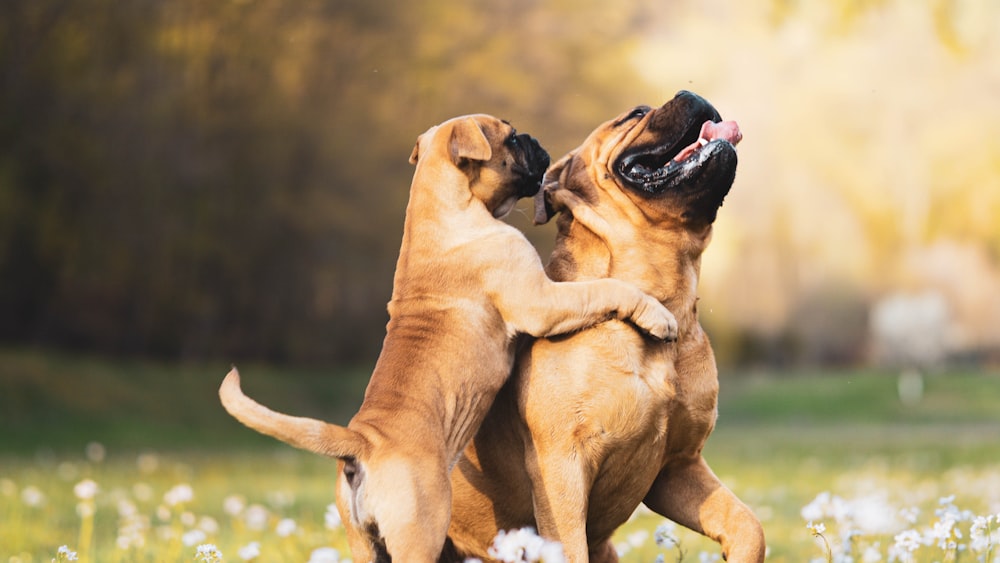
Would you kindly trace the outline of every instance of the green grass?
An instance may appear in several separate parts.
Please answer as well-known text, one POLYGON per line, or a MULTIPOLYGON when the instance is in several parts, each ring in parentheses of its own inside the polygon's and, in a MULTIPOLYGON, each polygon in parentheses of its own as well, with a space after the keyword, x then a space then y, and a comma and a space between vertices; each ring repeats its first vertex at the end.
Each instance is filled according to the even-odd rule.
MULTIPOLYGON (((216 391, 231 366, 224 364, 164 364, 147 361, 107 361, 49 353, 0 350, 0 422, 8 435, 0 446, 0 452, 32 453, 41 448, 56 451, 76 451, 95 439, 118 449, 210 449, 269 445, 274 442, 247 430, 221 410, 216 391)), ((279 368, 261 365, 239 365, 246 393, 264 399, 273 408, 345 424, 357 409, 370 372, 365 368, 335 370, 279 368)))
MULTIPOLYGON (((222 411, 215 393, 228 365, 168 365, 139 361, 108 361, 36 352, 0 351, 0 561, 50 561, 61 544, 76 550, 91 544, 81 561, 192 561, 196 545, 186 545, 183 539, 218 545, 228 561, 240 561, 238 550, 252 541, 260 542, 260 561, 306 561, 312 549, 329 545, 347 553, 342 529, 327 529, 323 518, 333 497, 334 462, 292 449, 243 428, 222 411), (145 547, 120 550, 115 541, 127 519, 122 514, 123 501, 145 522, 145 547), (73 489, 84 478, 98 483, 93 534, 87 534, 73 489), (249 525, 246 512, 234 515, 224 511, 224 499, 234 496, 266 509, 267 523, 260 531, 249 525), (178 484, 190 485, 195 497, 181 506, 167 506, 164 494, 178 484), (277 535, 278 521, 288 518, 296 523, 297 531, 287 538, 277 535), (108 455, 101 459, 99 449, 84 450, 91 441, 102 444, 108 455), (203 538, 189 532, 201 526, 208 530, 203 538)), ((980 516, 1000 511, 1000 373, 955 371, 926 377, 923 400, 907 406, 898 399, 894 374, 858 372, 723 375, 719 424, 704 453, 720 478, 754 509, 764 523, 770 549, 769 561, 798 562, 825 558, 823 550, 806 529, 801 510, 825 490, 847 502, 873 498, 895 510, 917 506, 923 510, 914 528, 931 529, 940 497, 955 495, 955 504, 980 516)), ((280 410, 345 422, 357 408, 368 373, 365 368, 329 371, 240 365, 247 392, 280 410)), ((622 561, 676 560, 679 550, 657 548, 651 535, 663 519, 641 511, 615 538, 627 550, 622 561)), ((715 544, 683 529, 677 533, 686 561, 698 561, 701 553, 718 554, 715 544)), ((893 533, 859 535, 854 541, 855 557, 877 540, 884 561, 893 533)), ((828 515, 826 537, 839 549, 839 533, 848 525, 828 515)), ((917 561, 948 561, 938 547, 922 547, 917 561)), ((970 521, 959 523, 968 542, 970 521)), ((960 561, 978 560, 966 551, 960 561)))

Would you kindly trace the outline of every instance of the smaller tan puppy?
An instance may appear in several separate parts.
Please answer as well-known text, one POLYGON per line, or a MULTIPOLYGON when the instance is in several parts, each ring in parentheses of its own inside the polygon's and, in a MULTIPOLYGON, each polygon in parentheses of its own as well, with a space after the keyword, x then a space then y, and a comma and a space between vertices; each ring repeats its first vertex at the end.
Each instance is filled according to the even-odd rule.
POLYGON ((610 538, 641 503, 665 517, 718 541, 729 563, 761 563, 765 553, 764 533, 756 517, 714 474, 700 453, 716 422, 719 383, 712 347, 698 320, 697 289, 702 254, 708 246, 717 212, 733 183, 737 165, 735 147, 742 137, 735 123, 722 121, 712 104, 691 92, 682 92, 659 108, 639 107, 597 127, 581 146, 551 167, 546 176, 545 202, 539 193, 536 222, 548 221, 553 212, 560 211, 558 239, 547 270, 554 280, 591 280, 611 276, 631 282, 663 301, 678 316, 678 339, 669 345, 642 338, 633 328, 613 320, 571 335, 536 340, 519 351, 514 373, 453 471, 453 518, 449 536, 460 555, 489 559, 488 548, 498 530, 533 526, 546 538, 562 542, 569 563, 612 562, 618 559, 610 538))
POLYGON ((665 307, 630 284, 613 279, 560 283, 550 282, 533 247, 518 230, 496 219, 510 211, 518 199, 536 193, 549 162, 548 154, 529 135, 518 135, 509 124, 484 114, 452 119, 421 134, 411 157, 415 167, 383 347, 359 411, 346 428, 324 422, 278 414, 243 395, 235 368, 219 390, 224 407, 245 425, 298 447, 341 459, 337 500, 355 561, 435 562, 441 556, 450 519, 451 493, 449 474, 459 454, 477 429, 512 368, 518 333, 541 337, 573 332, 611 318, 629 320, 660 341, 676 336, 676 321, 665 307))

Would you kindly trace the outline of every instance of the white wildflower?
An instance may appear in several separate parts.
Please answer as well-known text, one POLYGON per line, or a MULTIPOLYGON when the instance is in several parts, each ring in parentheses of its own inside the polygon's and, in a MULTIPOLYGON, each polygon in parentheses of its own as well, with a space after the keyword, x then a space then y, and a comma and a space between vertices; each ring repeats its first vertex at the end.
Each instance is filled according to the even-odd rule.
POLYGON ((342 525, 342 520, 335 503, 331 503, 327 507, 324 517, 325 527, 329 530, 338 530, 342 525))
POLYGON ((912 507, 901 509, 899 512, 900 517, 906 522, 912 525, 916 523, 919 517, 920 513, 920 509, 916 507, 912 507))
POLYGON ((948 549, 949 542, 952 540, 955 521, 951 514, 945 514, 942 519, 934 523, 928 536, 931 540, 936 541, 938 546, 942 549, 948 549))
POLYGON ((811 521, 822 520, 826 515, 825 507, 830 503, 830 492, 820 492, 815 499, 802 508, 800 514, 804 520, 811 521))
POLYGON ((826 530, 825 524, 821 523, 813 523, 811 520, 806 526, 810 533, 815 536, 824 534, 826 530))
POLYGON ((654 540, 657 546, 665 549, 680 544, 676 535, 676 524, 668 520, 666 520, 656 528, 654 534, 654 540))
POLYGON ((989 528, 992 517, 988 517, 977 516, 973 520, 970 530, 970 549, 977 553, 981 553, 987 550, 990 546, 990 538, 987 532, 989 528))
POLYGON ((634 548, 639 548, 645 544, 649 537, 649 531, 641 529, 631 533, 626 536, 626 542, 634 548))
POLYGON ((118 500, 117 505, 118 513, 120 517, 125 518, 131 517, 138 514, 138 509, 135 504, 126 498, 122 498, 118 500))
POLYGON ((880 493, 854 499, 850 503, 854 527, 860 532, 867 535, 887 535, 899 529, 896 517, 898 512, 890 504, 884 494, 880 493))
POLYGON ((63 561, 78 561, 78 556, 77 552, 71 550, 65 545, 58 547, 57 553, 57 557, 54 561, 62 562, 63 561))
POLYGON ((98 485, 92 479, 86 479, 74 485, 74 493, 77 498, 81 500, 92 500, 98 491, 98 485))
POLYGON ((45 502, 45 496, 40 489, 33 485, 29 485, 21 491, 21 500, 26 506, 34 508, 39 507, 45 502))
POLYGON ((278 536, 284 538, 288 537, 295 533, 298 529, 296 522, 292 519, 288 518, 283 518, 277 524, 275 530, 278 536))
POLYGON ((206 533, 201 530, 196 529, 185 532, 181 537, 182 543, 186 546, 190 547, 192 546, 199 545, 207 539, 206 533))
POLYGON ((260 557, 260 546, 259 542, 254 541, 242 547, 238 551, 238 556, 245 561, 251 561, 260 557))
POLYGON ((195 559, 207 563, 221 563, 222 559, 222 552, 213 544, 204 544, 198 546, 196 552, 195 559))
POLYGON ((197 528, 208 534, 213 535, 218 533, 220 529, 218 522, 210 516, 203 516, 198 519, 197 528))
POLYGON ((246 507, 246 501, 243 496, 235 495, 228 495, 223 501, 223 508, 225 513, 232 517, 236 517, 240 515, 246 507))
POLYGON ((267 509, 261 505, 257 504, 252 504, 243 512, 243 518, 247 528, 253 531, 262 531, 266 529, 270 515, 267 509))
POLYGON ((338 550, 331 547, 323 547, 312 550, 308 563, 339 563, 340 559, 338 550))
POLYGON ((618 543, 614 544, 614 548, 617 555, 619 559, 623 557, 633 549, 628 544, 624 543, 618 543))
POLYGON ((913 553, 922 545, 922 538, 920 533, 913 529, 909 529, 897 534, 894 538, 894 544, 890 547, 889 554, 889 561, 895 561, 910 562, 914 560, 913 553))
POLYGON ((852 505, 839 496, 834 496, 831 500, 829 510, 828 508, 829 514, 838 524, 845 525, 849 525, 853 518, 853 509, 852 505))
POLYGON ((861 563, 878 563, 882 561, 882 555, 878 543, 866 547, 862 555, 861 563))
POLYGON ((146 542, 146 534, 150 527, 149 516, 141 515, 130 502, 123 500, 119 504, 119 513, 120 517, 116 542, 117 547, 122 550, 144 547, 146 542))
POLYGON ((164 494, 164 501, 168 507, 173 507, 187 503, 193 500, 194 496, 193 490, 189 484, 178 484, 164 494))
POLYGON ((566 559, 561 542, 550 541, 546 541, 541 548, 539 561, 546 563, 565 563, 566 559))
POLYGON ((505 531, 501 530, 497 535, 488 550, 490 556, 506 563, 535 563, 541 561, 550 562, 542 556, 556 557, 556 552, 560 558, 558 562, 562 560, 562 551, 561 544, 558 551, 547 544, 558 542, 549 542, 537 535, 531 527, 517 530, 505 531))

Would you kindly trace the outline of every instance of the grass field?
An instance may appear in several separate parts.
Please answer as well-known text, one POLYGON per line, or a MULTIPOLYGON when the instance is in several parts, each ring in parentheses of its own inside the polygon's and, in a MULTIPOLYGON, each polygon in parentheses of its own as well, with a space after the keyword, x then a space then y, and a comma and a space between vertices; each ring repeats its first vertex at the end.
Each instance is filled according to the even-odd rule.
MULTIPOLYGON (((82 561, 210 561, 212 554, 198 555, 198 546, 215 544, 226 561, 330 561, 330 547, 349 558, 342 531, 328 509, 333 499, 333 462, 283 446, 241 427, 218 407, 215 391, 228 365, 163 365, 145 362, 105 361, 40 353, 0 351, 0 562, 67 560, 58 550, 64 545, 82 561)), ((884 373, 723 374, 719 425, 704 453, 718 475, 754 509, 766 528, 771 562, 828 561, 827 542, 835 561, 999 561, 996 513, 1000 513, 1000 373, 954 371, 925 377, 923 398, 909 405, 899 400, 896 376, 884 373)), ((247 392, 280 409, 344 423, 356 409, 368 374, 365 369, 326 372, 240 365, 247 392)), ((657 516, 640 510, 616 537, 624 561, 711 561, 718 557, 718 547, 688 530, 673 529, 657 516)))

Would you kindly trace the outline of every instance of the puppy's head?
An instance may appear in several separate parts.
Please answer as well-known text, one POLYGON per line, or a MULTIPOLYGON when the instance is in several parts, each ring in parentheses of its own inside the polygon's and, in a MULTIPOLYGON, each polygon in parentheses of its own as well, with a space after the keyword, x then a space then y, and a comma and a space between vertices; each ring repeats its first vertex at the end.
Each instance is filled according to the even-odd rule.
MULTIPOLYGON (((620 191, 653 222, 669 221, 688 229, 699 230, 711 225, 732 185, 737 165, 736 144, 743 138, 735 122, 724 122, 711 104, 696 94, 682 90, 674 98, 658 108, 639 106, 597 127, 582 145, 554 165, 545 176, 545 189, 604 190, 620 191)), ((555 211, 546 201, 542 193, 536 200, 536 222, 546 222, 555 211)), ((592 199, 598 195, 582 193, 585 198, 592 199)))
POLYGON ((432 162, 436 166, 446 166, 459 170, 467 179, 472 196, 482 201, 494 217, 502 217, 508 213, 520 198, 533 196, 538 192, 542 178, 549 164, 549 155, 534 138, 526 134, 520 134, 507 122, 488 115, 479 114, 454 118, 430 129, 418 137, 409 161, 419 166, 425 162, 432 162))

